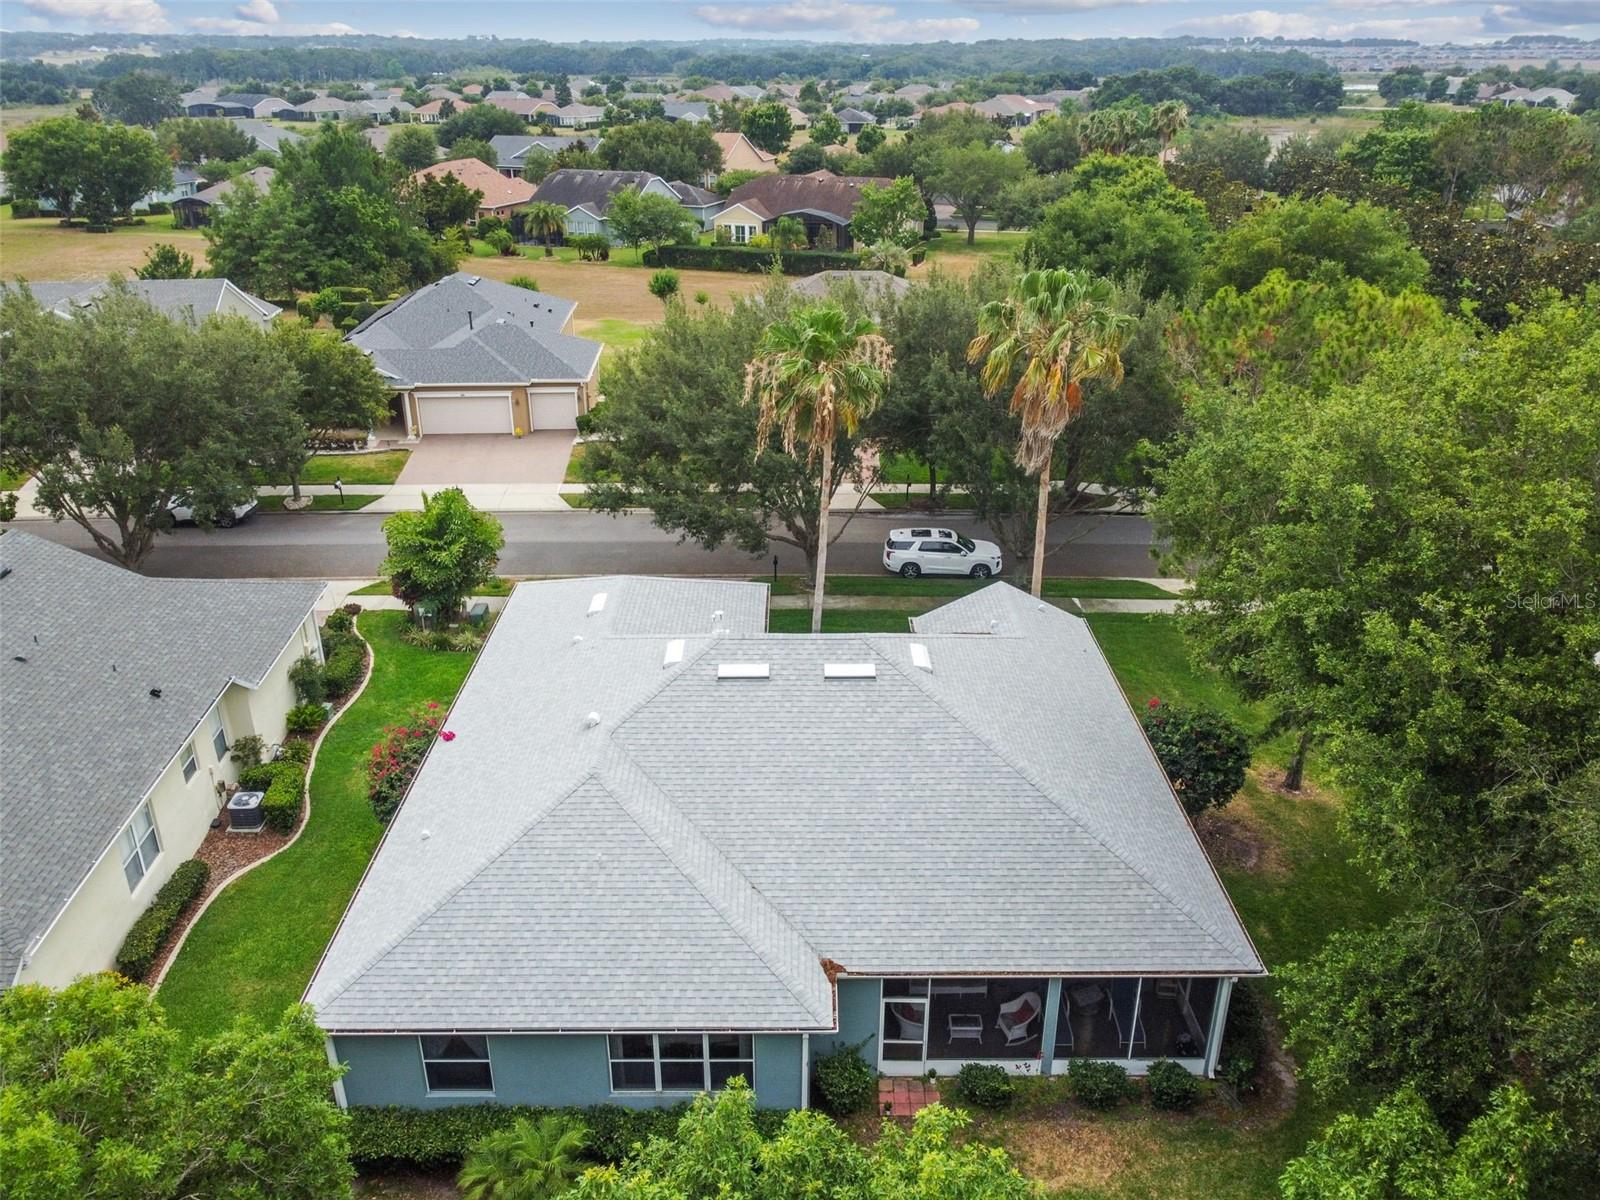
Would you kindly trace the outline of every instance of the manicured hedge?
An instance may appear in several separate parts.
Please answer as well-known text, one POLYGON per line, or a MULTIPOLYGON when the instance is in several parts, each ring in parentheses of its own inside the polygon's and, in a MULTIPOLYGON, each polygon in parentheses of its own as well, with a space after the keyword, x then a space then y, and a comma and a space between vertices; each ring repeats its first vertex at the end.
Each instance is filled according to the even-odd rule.
POLYGON ((276 762, 273 778, 265 791, 262 803, 262 811, 266 826, 274 831, 286 834, 292 832, 300 817, 305 780, 305 770, 301 764, 287 761, 276 762))
MULTIPOLYGON (((754 273, 770 271, 774 250, 730 245, 675 245, 645 252, 643 259, 646 266, 754 273)), ((829 270, 855 270, 861 267, 861 256, 848 251, 782 251, 781 258, 783 274, 805 276, 829 270)))
POLYGON ((166 944, 183 913, 199 896, 209 880, 210 867, 199 859, 190 859, 179 865, 168 880, 157 892, 151 904, 130 929, 117 955, 117 970, 134 981, 144 979, 166 944))
MULTIPOLYGON (((590 1131, 585 1156, 596 1162, 620 1162, 634 1145, 654 1136, 673 1135, 687 1106, 632 1109, 615 1105, 563 1108, 541 1108, 489 1104, 458 1106, 426 1110, 401 1107, 351 1107, 350 1155, 357 1164, 400 1163, 428 1169, 458 1163, 474 1141, 486 1134, 507 1127, 519 1119, 558 1114, 580 1122, 590 1131)), ((786 1115, 783 1110, 757 1109, 756 1125, 765 1136, 774 1135, 786 1115)))

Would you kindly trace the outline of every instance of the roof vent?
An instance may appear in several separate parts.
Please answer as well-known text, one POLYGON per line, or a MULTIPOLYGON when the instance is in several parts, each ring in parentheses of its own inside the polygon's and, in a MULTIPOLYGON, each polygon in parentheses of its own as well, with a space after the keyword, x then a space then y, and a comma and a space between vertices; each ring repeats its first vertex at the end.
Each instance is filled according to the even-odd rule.
POLYGON ((584 640, 583 635, 579 634, 574 634, 572 638, 572 644, 576 645, 584 640))
POLYGON ((876 664, 871 662, 860 663, 824 663, 823 674, 825 679, 876 679, 876 664))
POLYGON ((679 663, 683 660, 685 648, 685 639, 673 639, 668 641, 664 652, 663 667, 679 663))
POLYGON ((584 719, 585 728, 593 728, 599 725, 601 720, 600 715, 597 711, 590 711, 584 719))
POLYGON ((924 643, 911 642, 909 645, 910 659, 915 668, 931 673, 933 669, 928 648, 924 643))
POLYGON ((587 615, 592 616, 601 612, 605 607, 608 598, 608 594, 604 592, 599 592, 594 594, 591 600, 587 611, 587 615))
POLYGON ((162 689, 158 687, 153 687, 149 689, 149 695, 151 698, 160 699, 162 696, 162 689))
POLYGON ((480 276, 472 275, 474 276, 467 276, 465 281, 468 286, 474 286, 481 280, 480 276))
POLYGON ((732 662, 718 664, 717 679, 767 679, 770 675, 769 664, 764 662, 732 662))

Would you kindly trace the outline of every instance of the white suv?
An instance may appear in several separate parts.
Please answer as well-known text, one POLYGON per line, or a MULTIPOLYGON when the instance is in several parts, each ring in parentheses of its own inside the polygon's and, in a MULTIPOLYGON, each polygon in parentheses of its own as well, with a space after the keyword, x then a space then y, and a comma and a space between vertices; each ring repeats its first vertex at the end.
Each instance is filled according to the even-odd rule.
POLYGON ((892 530, 884 545, 883 562, 885 569, 907 578, 914 578, 924 573, 962 575, 982 579, 998 574, 1002 566, 1002 555, 998 546, 989 541, 975 541, 946 528, 915 527, 892 530))

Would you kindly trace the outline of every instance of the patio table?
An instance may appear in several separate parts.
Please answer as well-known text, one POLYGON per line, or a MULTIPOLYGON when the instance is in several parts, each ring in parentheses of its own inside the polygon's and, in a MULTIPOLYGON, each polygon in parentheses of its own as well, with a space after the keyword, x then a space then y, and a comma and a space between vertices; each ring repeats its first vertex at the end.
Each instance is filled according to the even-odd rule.
POLYGON ((981 1014, 967 1013, 953 1013, 948 1015, 948 1040, 967 1039, 981 1041, 983 1034, 983 1024, 981 1014))

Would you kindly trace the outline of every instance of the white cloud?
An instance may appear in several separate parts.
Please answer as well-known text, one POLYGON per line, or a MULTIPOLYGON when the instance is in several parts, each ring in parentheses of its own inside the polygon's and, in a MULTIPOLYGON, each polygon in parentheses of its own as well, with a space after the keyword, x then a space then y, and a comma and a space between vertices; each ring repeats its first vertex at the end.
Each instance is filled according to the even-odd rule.
POLYGON ((1259 10, 1215 14, 1183 20, 1165 30, 1168 35, 1189 34, 1220 37, 1349 38, 1400 38, 1426 42, 1463 41, 1486 37, 1481 15, 1471 13, 1425 17, 1356 17, 1351 10, 1396 7, 1412 9, 1431 7, 1428 0, 1395 7, 1380 0, 1349 0, 1336 6, 1298 12, 1259 10))
POLYGON ((969 35, 979 28, 979 20, 967 17, 902 20, 893 5, 857 3, 848 0, 791 0, 785 3, 732 5, 728 4, 702 5, 694 10, 696 18, 709 25, 752 33, 767 32, 806 32, 843 31, 867 41, 913 38, 954 38, 969 35))
POLYGON ((270 24, 278 24, 281 19, 273 0, 248 0, 236 7, 235 11, 241 19, 270 24))
POLYGON ((1145 6, 1158 0, 955 0, 963 7, 984 11, 1001 12, 1013 14, 1043 14, 1081 12, 1104 9, 1145 6))
POLYGON ((21 0, 23 7, 42 16, 82 24, 90 28, 138 33, 170 33, 174 28, 161 5, 154 0, 21 0))

